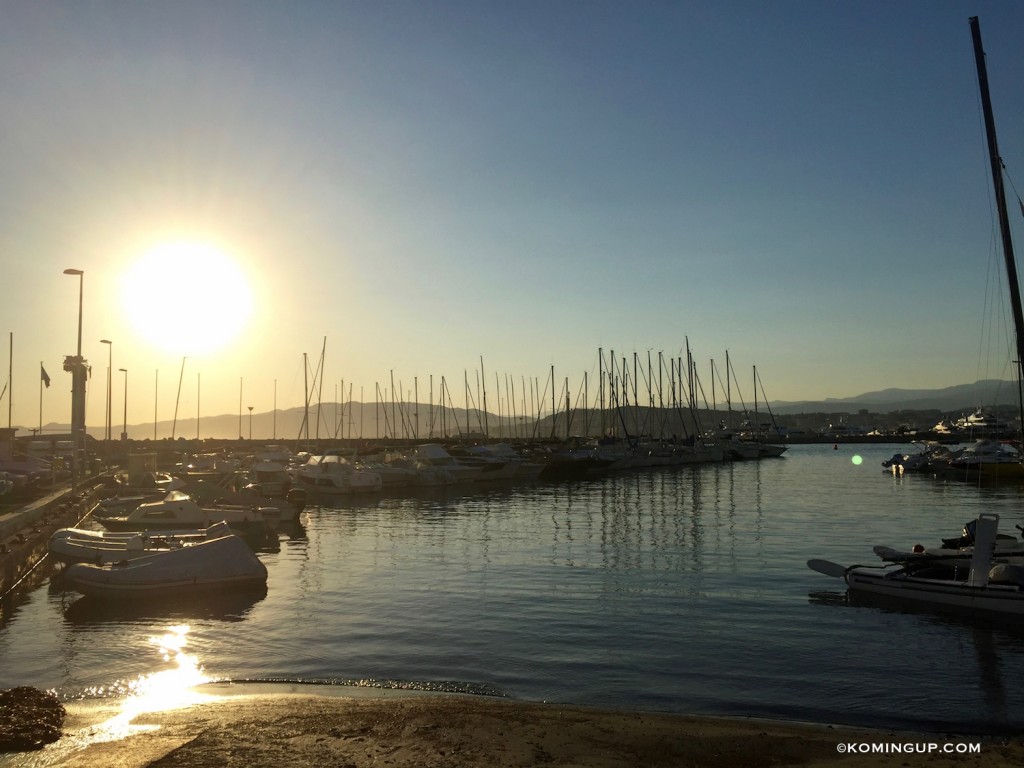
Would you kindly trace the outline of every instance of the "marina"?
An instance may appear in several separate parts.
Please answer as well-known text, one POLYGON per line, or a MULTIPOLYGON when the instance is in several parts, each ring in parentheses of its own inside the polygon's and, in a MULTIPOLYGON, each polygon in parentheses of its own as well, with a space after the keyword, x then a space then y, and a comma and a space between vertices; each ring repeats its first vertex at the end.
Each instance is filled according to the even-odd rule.
POLYGON ((332 498, 307 505, 295 525, 281 525, 277 547, 257 553, 268 571, 266 591, 129 605, 97 603, 63 588, 55 568, 45 562, 33 584, 5 600, 0 631, 0 688, 26 685, 55 690, 66 702, 128 699, 155 678, 185 686, 209 680, 346 685, 362 688, 460 692, 492 697, 659 712, 753 717, 887 728, 997 734, 1020 731, 1024 694, 1012 684, 1024 666, 1024 628, 1008 621, 990 622, 850 600, 843 585, 807 570, 806 559, 823 553, 841 562, 877 562, 870 546, 879 542, 905 549, 953 535, 981 511, 998 513, 1008 530, 1022 521, 1020 485, 981 486, 923 474, 893 475, 881 466, 903 444, 792 445, 783 459, 647 468, 581 480, 442 487, 332 498))

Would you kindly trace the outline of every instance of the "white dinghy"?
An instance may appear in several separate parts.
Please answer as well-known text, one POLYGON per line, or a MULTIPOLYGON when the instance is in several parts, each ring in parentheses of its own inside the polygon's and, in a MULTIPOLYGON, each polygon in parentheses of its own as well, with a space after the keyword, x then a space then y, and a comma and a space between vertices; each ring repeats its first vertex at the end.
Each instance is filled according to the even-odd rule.
MULTIPOLYGON (((960 537, 942 539, 940 547, 927 547, 917 544, 910 550, 899 550, 891 547, 879 545, 873 547, 873 551, 884 561, 901 564, 921 564, 939 567, 967 569, 975 552, 976 520, 971 520, 964 524, 960 537)), ((1024 566, 1024 540, 1008 534, 997 534, 992 551, 994 561, 1024 566)), ((1017 525, 1017 530, 1024 534, 1024 526, 1017 525)))
POLYGON ((951 568, 925 560, 901 563, 895 566, 844 566, 830 561, 814 559, 808 561, 808 568, 829 576, 844 578, 851 593, 878 595, 910 605, 927 605, 979 614, 1024 615, 1024 567, 1007 563, 993 563, 993 550, 997 536, 999 516, 993 513, 982 513, 977 520, 974 550, 968 568, 951 568))
POLYGON ((232 534, 181 548, 163 551, 122 563, 103 565, 78 563, 67 566, 63 574, 65 586, 90 597, 108 600, 132 600, 161 598, 202 593, 265 587, 268 570, 242 538, 232 534))
POLYGON ((193 545, 197 543, 226 536, 232 533, 227 523, 222 521, 204 529, 173 531, 114 532, 86 530, 75 528, 62 528, 52 534, 48 543, 48 552, 59 562, 66 564, 80 563, 108 564, 131 560, 159 552, 193 545))

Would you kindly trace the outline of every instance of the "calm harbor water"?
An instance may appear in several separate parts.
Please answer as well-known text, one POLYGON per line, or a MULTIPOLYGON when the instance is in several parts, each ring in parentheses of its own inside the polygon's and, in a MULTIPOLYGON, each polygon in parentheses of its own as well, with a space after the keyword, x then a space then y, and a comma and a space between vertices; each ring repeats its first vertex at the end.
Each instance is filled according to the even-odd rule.
POLYGON ((784 459, 625 473, 585 482, 515 485, 463 492, 434 492, 409 498, 373 497, 306 509, 301 526, 282 535, 279 551, 260 553, 270 572, 266 595, 132 609, 100 608, 61 590, 55 577, 4 609, 0 635, 0 689, 21 684, 54 689, 67 699, 126 696, 166 674, 220 680, 285 680, 464 691, 533 700, 686 713, 751 716, 873 726, 999 733, 1024 728, 1024 627, 848 603, 842 582, 808 570, 806 560, 816 556, 845 564, 876 562, 871 545, 937 544, 982 510, 1000 512, 1003 533, 1024 521, 1021 488, 984 488, 921 476, 892 477, 879 464, 902 446, 887 445, 792 446, 784 459))

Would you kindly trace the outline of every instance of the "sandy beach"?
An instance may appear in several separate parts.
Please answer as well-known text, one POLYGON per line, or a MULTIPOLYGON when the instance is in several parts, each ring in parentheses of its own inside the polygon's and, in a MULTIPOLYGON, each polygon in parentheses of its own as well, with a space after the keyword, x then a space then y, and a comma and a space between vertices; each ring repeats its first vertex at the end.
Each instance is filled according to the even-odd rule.
POLYGON ((213 686, 162 711, 101 702, 69 704, 63 738, 41 751, 0 758, 0 765, 93 766, 108 768, 140 768, 144 766, 337 766, 342 768, 435 766, 512 768, 522 766, 655 767, 706 766, 920 766, 1018 766, 1024 763, 1024 742, 940 734, 911 734, 765 721, 614 711, 476 696, 419 694, 397 691, 346 689, 332 691, 306 686, 213 686), (980 744, 980 752, 962 754, 974 744, 980 744))

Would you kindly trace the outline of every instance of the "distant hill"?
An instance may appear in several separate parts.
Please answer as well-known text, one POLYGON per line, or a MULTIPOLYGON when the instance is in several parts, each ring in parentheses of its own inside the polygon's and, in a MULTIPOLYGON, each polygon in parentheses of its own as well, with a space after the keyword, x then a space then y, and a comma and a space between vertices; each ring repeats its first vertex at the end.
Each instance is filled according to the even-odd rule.
POLYGON ((932 390, 891 388, 867 393, 848 398, 830 398, 821 401, 771 402, 769 407, 777 414, 858 412, 863 409, 879 413, 908 410, 937 410, 947 413, 957 413, 979 407, 1020 406, 1016 382, 999 380, 981 380, 971 384, 967 384, 932 390))
MULTIPOLYGON (((409 403, 381 406, 374 403, 348 403, 343 406, 325 402, 321 407, 312 406, 309 413, 310 423, 308 431, 310 438, 355 437, 361 435, 370 439, 390 435, 427 440, 444 434, 539 435, 563 434, 567 427, 577 434, 587 430, 595 434, 602 419, 595 411, 575 411, 569 426, 563 411, 558 414, 553 423, 549 413, 535 427, 531 417, 516 415, 514 427, 510 417, 459 408, 446 408, 443 416, 431 405, 409 403)), ((955 417, 979 407, 1019 406, 1015 381, 983 380, 974 383, 932 390, 890 388, 847 398, 831 398, 820 401, 770 402, 769 407, 775 416, 793 416, 799 414, 856 414, 863 410, 878 414, 888 414, 899 411, 936 411, 955 417)), ((195 417, 149 424, 128 424, 128 434, 134 440, 175 437, 189 439, 196 437, 230 439, 252 437, 257 440, 293 441, 304 434, 305 408, 298 407, 249 415, 227 414, 203 416, 198 426, 195 417)), ((652 425, 660 423, 660 417, 644 417, 645 408, 640 408, 641 416, 630 416, 630 431, 636 433, 652 429, 652 425)), ((668 431, 684 434, 691 421, 680 413, 672 417, 686 423, 671 424, 668 431)), ((44 426, 44 434, 68 433, 69 425, 51 423, 44 426)), ((722 417, 702 410, 700 418, 703 423, 712 424, 722 417)), ((103 426, 90 425, 87 430, 94 438, 102 439, 103 426)), ((19 426, 18 436, 26 436, 31 431, 19 426)), ((614 421, 623 418, 612 410, 608 417, 614 421)), ((114 439, 119 437, 120 425, 115 424, 114 439)))

